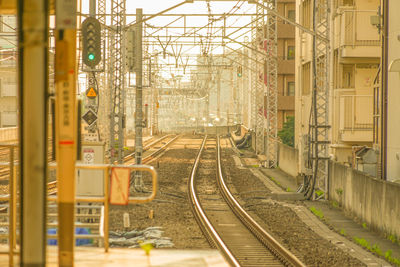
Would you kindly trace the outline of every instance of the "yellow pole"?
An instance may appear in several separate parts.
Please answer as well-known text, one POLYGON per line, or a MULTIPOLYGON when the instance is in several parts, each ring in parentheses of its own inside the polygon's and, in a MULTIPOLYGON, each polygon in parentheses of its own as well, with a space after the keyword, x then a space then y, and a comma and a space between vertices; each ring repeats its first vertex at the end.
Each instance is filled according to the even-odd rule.
POLYGON ((56 86, 56 135, 57 187, 58 196, 57 200, 58 206, 58 260, 59 266, 73 266, 74 262, 74 216, 75 194, 75 180, 76 142, 77 125, 76 98, 76 82, 77 78, 76 55, 76 15, 77 1, 62 1, 58 0, 56 4, 56 50, 55 54, 56 62, 55 80, 56 86))
POLYGON ((104 171, 104 219, 104 244, 105 252, 108 252, 109 246, 109 176, 110 168, 106 168, 104 171))
POLYGON ((14 264, 14 255, 15 241, 14 237, 16 232, 15 222, 14 217, 16 217, 16 211, 15 198, 16 190, 14 189, 16 182, 15 184, 14 162, 14 148, 15 147, 11 146, 9 147, 10 151, 10 155, 9 159, 10 163, 9 168, 10 168, 9 187, 9 193, 10 191, 9 198, 10 196, 8 209, 9 211, 9 266, 13 266, 14 264))

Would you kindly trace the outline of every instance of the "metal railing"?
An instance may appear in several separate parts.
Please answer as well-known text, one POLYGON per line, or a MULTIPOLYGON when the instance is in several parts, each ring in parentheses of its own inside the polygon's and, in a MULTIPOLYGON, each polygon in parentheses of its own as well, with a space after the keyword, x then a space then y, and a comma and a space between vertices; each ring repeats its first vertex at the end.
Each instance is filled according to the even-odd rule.
POLYGON ((340 46, 379 46, 381 42, 380 34, 378 32, 377 28, 371 25, 370 21, 370 17, 377 15, 376 11, 368 10, 342 10, 340 13, 340 46))
POLYGON ((340 115, 340 131, 368 131, 373 130, 373 95, 342 95, 339 97, 340 105, 339 113, 340 115))
MULTIPOLYGON (((128 204, 146 203, 151 201, 155 198, 158 186, 157 183, 157 172, 152 166, 144 165, 124 165, 94 164, 90 165, 86 164, 76 164, 76 169, 85 170, 102 170, 104 174, 103 178, 104 186, 104 190, 103 195, 97 196, 90 196, 86 197, 80 196, 75 196, 75 204, 80 203, 97 203, 103 206, 76 205, 75 208, 101 209, 101 214, 88 214, 76 215, 81 218, 87 217, 100 219, 99 234, 89 234, 85 235, 77 234, 73 235, 75 239, 103 239, 105 252, 108 252, 109 246, 109 223, 108 218, 109 214, 110 184, 111 174, 113 168, 121 168, 128 169, 132 172, 146 172, 150 173, 152 181, 152 189, 151 194, 145 197, 128 197, 128 204)), ((2 223, 0 225, 8 228, 8 233, 0 233, 0 238, 8 238, 8 251, 1 251, 0 254, 9 254, 9 265, 13 266, 14 256, 20 252, 16 250, 19 233, 17 235, 17 208, 18 204, 17 195, 17 168, 19 163, 15 160, 15 154, 14 150, 17 145, 0 144, 0 147, 4 147, 9 148, 9 162, 0 163, 0 165, 10 167, 9 186, 9 194, 5 195, 0 195, 0 201, 6 203, 1 206, 6 207, 7 213, 4 215, 8 216, 8 222, 2 223)), ((96 224, 92 223, 83 224, 75 222, 75 227, 83 227, 94 228, 96 224)), ((48 202, 57 202, 57 195, 47 195, 48 202)), ((47 234, 48 239, 58 239, 57 234, 47 234)), ((46 224, 51 227, 57 227, 57 223, 51 222, 46 224)), ((49 164, 49 169, 57 169, 56 164, 49 164)), ((53 214, 48 214, 48 217, 57 217, 57 213, 53 214)), ((56 205, 46 205, 49 207, 56 208, 56 205)))

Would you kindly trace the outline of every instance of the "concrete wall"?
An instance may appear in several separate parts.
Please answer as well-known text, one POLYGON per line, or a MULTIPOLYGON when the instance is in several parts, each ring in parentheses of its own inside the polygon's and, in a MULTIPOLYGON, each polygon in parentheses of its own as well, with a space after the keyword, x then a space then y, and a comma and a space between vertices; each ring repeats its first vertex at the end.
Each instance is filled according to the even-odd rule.
POLYGON ((297 165, 298 159, 298 153, 297 149, 294 148, 281 143, 278 143, 279 148, 278 149, 278 164, 280 169, 286 173, 294 177, 297 177, 298 173, 297 165))
MULTIPOLYGON (((387 111, 388 115, 387 124, 387 163, 386 167, 387 173, 387 179, 393 181, 400 180, 400 140, 399 135, 400 127, 398 115, 400 112, 399 97, 400 99, 400 72, 395 72, 389 71, 388 76, 388 85, 387 89, 388 97, 388 104, 387 111)), ((388 55, 388 64, 391 64, 395 60, 400 58, 400 44, 398 37, 400 34, 400 16, 397 14, 400 7, 400 1, 396 0, 389 0, 389 31, 388 35, 389 40, 388 55)))
POLYGON ((330 162, 329 199, 337 201, 342 207, 374 229, 385 232, 389 234, 393 234, 400 238, 400 184, 385 181, 376 179, 363 173, 334 162, 330 162))

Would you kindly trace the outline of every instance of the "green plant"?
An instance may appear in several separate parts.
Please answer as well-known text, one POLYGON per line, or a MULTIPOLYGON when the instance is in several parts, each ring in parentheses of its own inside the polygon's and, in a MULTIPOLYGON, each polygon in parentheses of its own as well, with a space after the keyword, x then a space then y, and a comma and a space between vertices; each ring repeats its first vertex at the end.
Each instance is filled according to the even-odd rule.
POLYGON ((338 188, 334 191, 340 196, 342 196, 343 192, 343 189, 339 188, 338 188))
POLYGON ((270 177, 270 178, 275 184, 280 185, 280 182, 275 179, 274 177, 270 177))
POLYGON ((317 209, 318 208, 316 208, 312 206, 312 207, 309 208, 311 212, 322 220, 324 220, 324 216, 322 211, 317 209))
POLYGON ((386 238, 392 242, 392 243, 396 243, 397 239, 394 235, 390 234, 392 235, 390 235, 386 238))
MULTIPOLYGON (((383 256, 383 254, 381 250, 377 244, 374 244, 371 248, 371 246, 369 243, 369 242, 362 238, 353 237, 353 239, 356 243, 370 251, 380 256, 383 256)), ((391 263, 400 267, 400 259, 392 257, 392 250, 387 250, 384 255, 386 260, 391 263)))
POLYGON ((286 192, 292 192, 291 188, 289 187, 287 187, 286 190, 286 192))
POLYGON ((400 259, 396 258, 393 258, 392 255, 392 250, 389 250, 385 252, 385 259, 389 262, 394 264, 398 266, 400 266, 400 259))
POLYGON ((294 125, 295 123, 294 116, 288 116, 286 122, 284 122, 282 130, 281 129, 278 133, 279 138, 281 139, 282 143, 292 147, 294 147, 294 125))
POLYGON ((381 249, 380 250, 379 245, 375 244, 374 244, 371 249, 371 251, 380 256, 381 256, 383 255, 381 249))
POLYGON ((338 208, 339 208, 339 203, 337 201, 333 201, 331 202, 333 207, 338 208))
POLYGON ((319 198, 321 196, 325 193, 322 191, 322 190, 316 190, 315 192, 319 198))
POLYGON ((353 237, 353 239, 356 243, 365 248, 369 250, 371 250, 371 247, 368 241, 363 238, 353 237))
POLYGON ((346 231, 343 229, 341 229, 340 232, 341 235, 346 236, 346 231))
POLYGON ((367 229, 367 225, 364 221, 362 224, 362 227, 365 229, 367 229))
POLYGON ((391 259, 392 251, 393 250, 389 250, 385 252, 385 258, 388 260, 390 257, 391 259))

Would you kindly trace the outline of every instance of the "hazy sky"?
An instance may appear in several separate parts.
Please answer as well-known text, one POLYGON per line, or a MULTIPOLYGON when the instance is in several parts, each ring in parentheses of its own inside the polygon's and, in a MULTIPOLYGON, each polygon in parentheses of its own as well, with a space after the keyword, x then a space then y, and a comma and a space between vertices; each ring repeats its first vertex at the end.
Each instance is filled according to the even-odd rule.
MULTIPOLYGON (((170 72, 178 75, 183 74, 182 61, 186 62, 189 57, 188 64, 196 64, 197 60, 196 55, 200 54, 203 48, 198 44, 202 41, 208 43, 210 39, 205 36, 213 37, 210 41, 221 43, 222 27, 224 23, 220 16, 214 16, 214 22, 212 28, 206 27, 196 33, 196 40, 193 36, 189 38, 176 38, 184 33, 183 29, 163 29, 158 31, 149 27, 150 26, 160 27, 172 22, 179 17, 167 16, 160 16, 147 21, 146 35, 156 32, 152 37, 148 37, 147 41, 155 43, 149 48, 149 52, 154 54, 154 50, 162 51, 162 47, 156 44, 158 35, 164 43, 168 40, 165 36, 173 36, 170 43, 166 49, 167 53, 171 54, 179 50, 182 42, 193 42, 197 45, 183 45, 179 68, 174 67, 176 60, 173 56, 159 57, 159 62, 163 67, 163 75, 170 76, 170 72), (179 45, 176 41, 181 42, 179 45)), ((193 3, 186 3, 181 6, 170 11, 166 14, 209 14, 209 10, 213 14, 236 13, 234 14, 254 13, 255 7, 245 1, 210 1, 208 5, 206 1, 196 1, 193 3)), ((129 14, 135 14, 137 8, 143 8, 143 14, 155 14, 184 1, 182 0, 126 0, 126 12, 127 16, 126 23, 128 24, 135 21, 135 16, 129 16, 129 14)), ((190 16, 185 20, 181 19, 170 25, 182 27, 186 22, 186 26, 199 27, 203 27, 209 23, 209 16, 190 16)), ((243 17, 231 16, 226 18, 226 26, 232 26, 239 27, 249 23, 251 20, 250 16, 243 17)), ((215 44, 210 47, 213 54, 219 54, 223 53, 223 49, 219 44, 215 44)), ((89 0, 82 0, 82 13, 88 13, 89 7, 89 0)), ((235 37, 247 30, 243 30, 231 37, 243 42, 244 36, 250 36, 250 32, 240 37, 235 37)), ((236 50, 241 46, 232 42, 228 46, 236 50)), ((111 0, 107 4, 107 13, 111 14, 111 0)), ((225 33, 228 34, 237 29, 230 29, 228 28, 225 33)), ((183 81, 187 79, 191 76, 184 75, 183 81)), ((232 52, 227 47, 224 52, 232 52)), ((110 22, 110 18, 108 18, 108 25, 110 22)))

